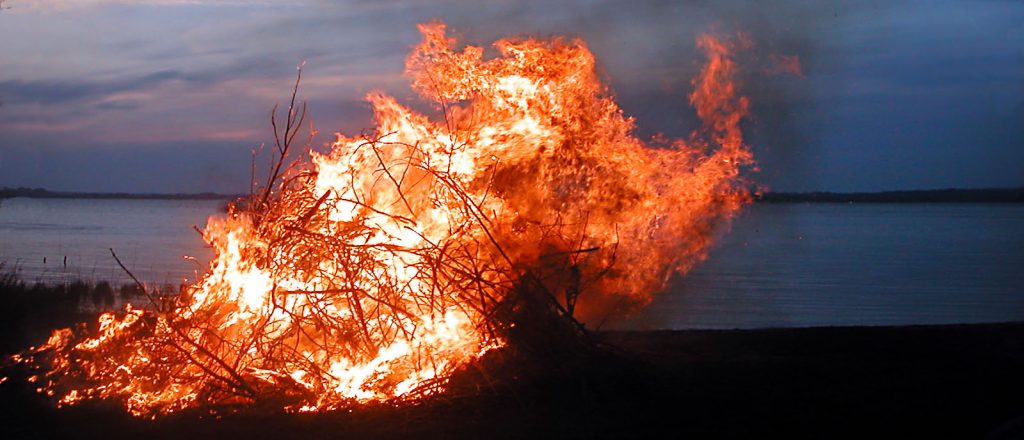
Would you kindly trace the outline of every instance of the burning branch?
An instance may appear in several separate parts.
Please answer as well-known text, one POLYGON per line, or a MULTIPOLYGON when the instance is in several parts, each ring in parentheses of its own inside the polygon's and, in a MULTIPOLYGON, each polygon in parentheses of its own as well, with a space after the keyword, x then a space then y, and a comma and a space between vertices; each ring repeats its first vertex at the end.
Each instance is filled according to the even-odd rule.
POLYGON ((690 97, 706 129, 661 148, 650 148, 632 134, 633 122, 624 116, 596 75, 593 56, 581 40, 502 40, 495 44, 501 56, 486 62, 477 46, 456 51, 441 24, 420 26, 424 39, 406 61, 415 89, 438 102, 444 121, 436 122, 378 94, 367 96, 376 114, 377 130, 351 138, 338 134, 328 155, 308 150, 315 131, 310 123, 306 160, 289 160, 306 117, 307 105, 296 103, 302 72, 300 67, 282 126, 275 107, 271 113, 274 147, 266 182, 223 218, 211 218, 202 234, 216 253, 204 278, 186 290, 165 314, 128 307, 122 316, 102 315, 98 331, 57 330, 47 343, 19 358, 44 372, 40 389, 71 405, 84 399, 118 399, 133 414, 154 416, 197 407, 226 407, 256 404, 293 411, 327 410, 372 401, 420 398, 444 389, 453 372, 495 349, 545 355, 586 345, 584 323, 605 317, 615 307, 642 307, 672 274, 683 273, 703 257, 716 232, 747 199, 739 170, 752 162, 738 126, 747 109, 746 99, 736 94, 730 43, 707 36, 699 40, 709 59, 690 97))
MULTIPOLYGON (((277 116, 278 104, 274 105, 270 114, 270 118, 274 139, 274 144, 277 155, 271 155, 270 171, 263 189, 263 194, 255 208, 250 211, 258 215, 253 218, 258 222, 260 220, 259 213, 266 208, 275 186, 282 175, 282 167, 291 153, 295 138, 299 132, 307 115, 307 102, 303 101, 300 108, 296 108, 296 100, 302 76, 303 62, 297 69, 297 73, 285 119, 283 133, 279 129, 277 123, 277 116)), ((308 133, 308 138, 305 145, 305 150, 308 151, 316 132, 311 121, 308 133)))

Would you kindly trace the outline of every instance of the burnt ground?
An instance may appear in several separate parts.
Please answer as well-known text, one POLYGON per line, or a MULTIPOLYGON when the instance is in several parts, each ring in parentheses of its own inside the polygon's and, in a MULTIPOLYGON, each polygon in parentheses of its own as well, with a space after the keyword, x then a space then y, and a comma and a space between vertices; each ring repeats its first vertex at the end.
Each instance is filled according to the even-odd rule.
POLYGON ((1024 438, 1024 323, 904 327, 867 327, 708 331, 619 332, 594 335, 611 347, 583 362, 554 364, 532 371, 520 370, 508 386, 479 386, 479 391, 399 407, 373 406, 324 414, 229 414, 218 417, 193 414, 175 415, 155 421, 133 419, 111 405, 91 404, 57 410, 37 395, 16 374, 0 386, 0 438, 135 438, 164 439, 245 438, 665 438, 746 437, 759 434, 783 434, 789 437, 1024 438))

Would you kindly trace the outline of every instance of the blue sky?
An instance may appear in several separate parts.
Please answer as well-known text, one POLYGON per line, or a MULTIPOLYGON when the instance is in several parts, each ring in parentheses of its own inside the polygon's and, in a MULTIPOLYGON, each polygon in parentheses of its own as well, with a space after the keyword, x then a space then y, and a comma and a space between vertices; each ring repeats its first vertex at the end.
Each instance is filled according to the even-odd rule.
POLYGON ((44 187, 56 190, 153 192, 242 191, 248 187, 250 149, 270 139, 268 112, 287 97, 297 64, 306 61, 303 90, 324 143, 333 131, 355 132, 371 126, 369 108, 359 100, 369 90, 382 90, 416 104, 402 72, 405 55, 419 38, 414 24, 439 18, 468 43, 485 45, 500 37, 528 34, 580 36, 588 42, 622 107, 637 119, 641 134, 685 134, 695 126, 684 95, 701 62, 693 43, 697 33, 745 31, 754 39, 755 49, 742 57, 744 90, 751 98, 753 115, 746 127, 763 171, 753 177, 780 191, 834 190, 839 191, 1024 185, 1024 3, 1012 1, 846 2, 667 1, 651 2, 593 1, 410 1, 6 0, 11 9, 0 10, 0 186, 44 187), (804 78, 763 72, 771 53, 800 56, 804 78))

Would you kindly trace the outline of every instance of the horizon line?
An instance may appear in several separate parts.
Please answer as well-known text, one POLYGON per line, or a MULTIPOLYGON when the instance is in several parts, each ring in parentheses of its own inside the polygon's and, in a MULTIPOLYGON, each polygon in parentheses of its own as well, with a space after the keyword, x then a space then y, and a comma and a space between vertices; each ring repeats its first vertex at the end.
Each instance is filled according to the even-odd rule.
MULTIPOLYGON (((899 189, 875 191, 857 191, 845 192, 826 190, 802 191, 750 191, 756 202, 853 202, 906 201, 929 202, 986 201, 1024 203, 1024 186, 1012 187, 960 188, 953 187, 929 189, 899 189)), ((29 198, 80 199, 155 199, 178 200, 227 200, 247 197, 247 193, 221 193, 210 191, 186 193, 170 193, 148 192, 136 193, 126 192, 54 191, 43 188, 13 187, 0 187, 0 199, 24 197, 29 198)))

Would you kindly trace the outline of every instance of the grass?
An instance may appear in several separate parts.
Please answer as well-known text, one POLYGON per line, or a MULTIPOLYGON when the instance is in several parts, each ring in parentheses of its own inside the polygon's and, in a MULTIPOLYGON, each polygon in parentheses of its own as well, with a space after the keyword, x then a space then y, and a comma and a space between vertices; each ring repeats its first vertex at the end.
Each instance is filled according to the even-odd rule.
POLYGON ((19 279, 15 274, 3 271, 4 266, 0 262, 0 336, 0 353, 9 354, 44 341, 53 329, 68 327, 84 322, 94 322, 100 312, 117 308, 125 302, 138 302, 142 294, 141 290, 133 284, 126 284, 115 287, 104 281, 89 283, 80 280, 64 284, 50 285, 39 283, 28 284, 19 279))

